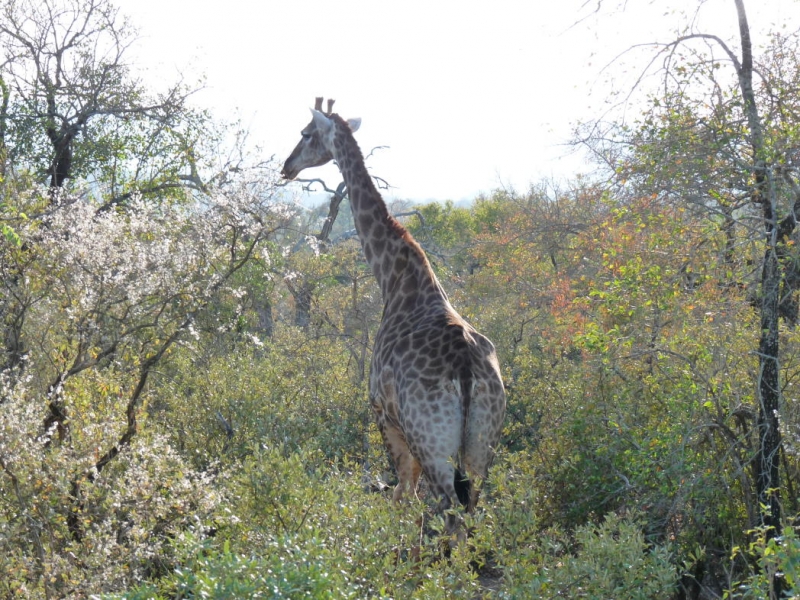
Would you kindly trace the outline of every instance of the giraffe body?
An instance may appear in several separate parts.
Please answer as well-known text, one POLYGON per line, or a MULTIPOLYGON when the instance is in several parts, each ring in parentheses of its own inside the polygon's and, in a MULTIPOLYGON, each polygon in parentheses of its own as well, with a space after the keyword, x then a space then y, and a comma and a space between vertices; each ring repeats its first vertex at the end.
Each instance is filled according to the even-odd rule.
POLYGON ((319 98, 311 122, 302 132, 302 139, 284 164, 283 176, 292 180, 304 169, 336 160, 346 185, 356 227, 366 258, 380 286, 384 305, 382 320, 375 339, 369 381, 370 403, 385 445, 396 467, 399 481, 394 493, 395 502, 416 493, 419 477, 424 473, 444 512, 459 499, 470 512, 477 504, 479 488, 464 478, 480 481, 486 477, 502 427, 505 411, 505 395, 494 345, 465 321, 451 305, 419 244, 389 213, 366 168, 362 154, 353 136, 361 121, 346 121, 334 113, 323 114, 319 98))

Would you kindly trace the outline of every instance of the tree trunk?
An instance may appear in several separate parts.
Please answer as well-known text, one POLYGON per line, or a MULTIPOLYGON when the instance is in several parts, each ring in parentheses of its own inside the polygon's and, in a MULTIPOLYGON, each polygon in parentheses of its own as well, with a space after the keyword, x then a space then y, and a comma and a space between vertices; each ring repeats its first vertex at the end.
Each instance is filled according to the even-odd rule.
MULTIPOLYGON (((752 170, 755 183, 752 194, 753 202, 761 205, 765 231, 765 252, 761 283, 760 323, 757 432, 759 443, 755 461, 757 494, 760 508, 761 525, 766 529, 767 540, 779 535, 781 519, 779 462, 781 439, 779 424, 779 412, 781 404, 781 393, 779 367, 779 315, 782 274, 779 258, 779 237, 792 232, 779 230, 777 218, 777 192, 767 164, 763 129, 753 88, 753 67, 752 42, 743 0, 734 0, 737 10, 742 50, 742 59, 738 73, 745 113, 750 131, 750 140, 753 156, 752 170)), ((772 582, 772 595, 778 599, 782 594, 783 580, 777 575, 772 582)))
POLYGON ((6 140, 6 136, 8 128, 9 117, 10 89, 1 74, 0 76, 0 181, 6 177, 8 154, 6 140))
POLYGON ((255 302, 255 309, 259 319, 258 329, 258 333, 265 337, 270 338, 274 335, 274 318, 272 308, 272 304, 269 298, 263 296, 255 302))
POLYGON ((73 146, 72 145, 78 129, 77 127, 70 127, 66 125, 62 125, 61 129, 58 133, 54 128, 48 128, 47 133, 52 145, 53 154, 49 168, 50 181, 49 188, 61 188, 67 178, 71 176, 73 146))
POLYGON ((781 391, 779 381, 779 365, 778 361, 779 345, 778 327, 779 319, 779 297, 781 274, 777 256, 773 247, 768 247, 765 254, 762 278, 761 325, 761 336, 759 344, 759 369, 758 392, 759 401, 757 422, 759 442, 755 465, 758 500, 761 507, 761 524, 769 529, 767 533, 768 537, 775 536, 780 529, 781 510, 780 506, 779 453, 781 442, 778 413, 781 402, 781 391))
POLYGON ((293 297, 295 306, 294 319, 294 324, 299 327, 306 328, 310 325, 311 319, 311 310, 313 298, 313 292, 314 288, 313 284, 301 279, 299 285, 295 285, 290 279, 285 279, 286 285, 293 297))

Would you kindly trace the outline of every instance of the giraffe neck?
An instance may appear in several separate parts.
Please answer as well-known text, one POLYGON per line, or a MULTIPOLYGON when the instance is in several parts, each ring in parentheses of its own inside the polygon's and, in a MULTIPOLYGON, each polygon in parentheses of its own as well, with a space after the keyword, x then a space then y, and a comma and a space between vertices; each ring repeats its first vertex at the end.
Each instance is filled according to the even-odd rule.
POLYGON ((366 258, 380 286, 385 305, 389 306, 393 295, 400 294, 408 295, 429 292, 446 297, 422 249, 407 230, 391 216, 382 197, 376 188, 365 165, 363 155, 346 122, 337 115, 331 115, 336 127, 333 142, 333 154, 346 184, 356 229, 366 258))

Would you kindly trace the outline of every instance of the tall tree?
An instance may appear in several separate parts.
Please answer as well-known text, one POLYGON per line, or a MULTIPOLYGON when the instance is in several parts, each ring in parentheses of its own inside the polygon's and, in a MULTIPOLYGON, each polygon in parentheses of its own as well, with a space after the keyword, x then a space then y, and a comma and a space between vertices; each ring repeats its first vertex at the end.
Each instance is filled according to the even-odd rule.
POLYGON ((108 0, 4 0, 0 6, 0 42, 3 101, 0 126, 0 141, 6 149, 3 168, 30 169, 52 188, 62 188, 70 177, 103 179, 119 188, 124 181, 132 179, 153 184, 169 170, 173 186, 178 183, 199 185, 190 130, 201 121, 185 103, 190 92, 180 81, 159 95, 149 92, 135 76, 127 59, 127 52, 136 39, 136 31, 108 0), (148 169, 136 168, 146 157, 162 164, 148 169))
POLYGON ((734 0, 738 20, 737 45, 715 34, 689 30, 668 43, 656 45, 663 62, 663 88, 650 96, 650 107, 634 125, 592 123, 580 139, 612 169, 619 189, 655 195, 662 202, 676 202, 711 219, 726 235, 725 260, 732 266, 744 266, 754 258, 748 249, 757 248, 758 276, 748 280, 743 268, 730 284, 753 287, 752 299, 760 314, 756 391, 757 405, 757 446, 753 466, 761 522, 770 537, 778 533, 781 521, 781 482, 779 460, 782 445, 779 418, 783 403, 780 369, 781 343, 779 333, 782 318, 791 325, 797 322, 795 240, 800 200, 800 170, 798 125, 800 121, 796 91, 800 76, 796 52, 800 39, 796 33, 788 36, 774 35, 760 64, 756 64, 752 36, 743 0, 734 0))
MULTIPOLYGON (((3 338, 0 353, 0 477, 2 521, 15 530, 12 553, 35 557, 33 570, 21 577, 42 586, 46 597, 71 596, 69 578, 57 576, 61 552, 82 553, 95 545, 92 512, 103 510, 96 501, 104 489, 125 495, 127 483, 115 479, 114 467, 125 472, 130 456, 149 443, 141 434, 141 411, 156 369, 185 337, 191 338, 196 323, 260 254, 262 245, 295 214, 279 202, 274 169, 268 163, 245 169, 243 147, 237 143, 232 152, 219 152, 217 131, 207 114, 189 107, 187 89, 180 83, 157 95, 135 78, 125 56, 136 34, 108 0, 0 0, 0 226, 0 323, 3 338), (49 523, 44 513, 20 519, 15 515, 33 515, 43 505, 58 507, 59 517, 49 523), (48 480, 45 492, 33 488, 34 476, 48 480), (103 381, 95 391, 88 391, 95 381, 103 381), (95 431, 94 419, 105 424, 95 431)), ((121 525, 116 543, 129 543, 121 525)), ((148 533, 161 539, 160 524, 148 533)), ((145 454, 158 455, 159 451, 146 447, 145 454)), ((109 524, 119 517, 108 513, 109 524)))
MULTIPOLYGON (((67 196, 60 191, 76 180, 76 188, 96 199, 95 210, 98 214, 128 202, 136 195, 181 198, 185 191, 202 194, 230 179, 230 174, 243 166, 241 144, 226 159, 218 160, 217 146, 222 135, 206 113, 188 105, 189 89, 180 81, 159 94, 151 91, 135 74, 126 54, 136 39, 136 31, 108 0, 1 0, 0 5, 0 197, 4 236, 14 241, 14 227, 27 217, 37 217, 52 211, 54 200, 67 196), (20 193, 32 180, 51 189, 38 203, 22 202, 20 193)), ((19 283, 24 279, 25 255, 4 262, 0 299, 0 319, 3 329, 4 356, 0 357, 0 367, 21 367, 26 350, 22 329, 30 302, 19 283)))

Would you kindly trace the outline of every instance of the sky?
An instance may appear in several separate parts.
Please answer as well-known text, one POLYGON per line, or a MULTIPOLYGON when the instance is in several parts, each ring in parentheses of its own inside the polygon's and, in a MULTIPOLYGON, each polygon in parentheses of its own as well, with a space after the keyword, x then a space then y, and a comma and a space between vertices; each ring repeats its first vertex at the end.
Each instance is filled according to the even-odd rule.
MULTIPOLYGON (((502 187, 522 191, 545 179, 563 180, 592 169, 584 156, 569 145, 576 122, 600 117, 608 108, 613 91, 628 89, 648 54, 646 50, 619 55, 636 44, 673 39, 677 28, 695 18, 695 28, 735 42, 737 29, 733 0, 707 0, 697 13, 698 0, 553 0, 549 1, 515 0, 408 0, 392 3, 362 0, 114 0, 139 31, 140 39, 130 51, 146 82, 158 89, 182 75, 188 82, 204 76, 204 87, 193 99, 222 120, 240 119, 251 132, 250 141, 283 161, 299 139, 316 96, 336 99, 335 111, 345 118, 359 117, 363 120, 356 137, 365 155, 382 145, 366 162, 373 173, 392 185, 383 195, 389 199, 466 201, 502 187)), ((800 28, 800 0, 746 0, 754 44, 763 43, 769 30, 800 28)), ((334 165, 304 172, 303 176, 321 177, 333 188, 340 180, 334 165)))

